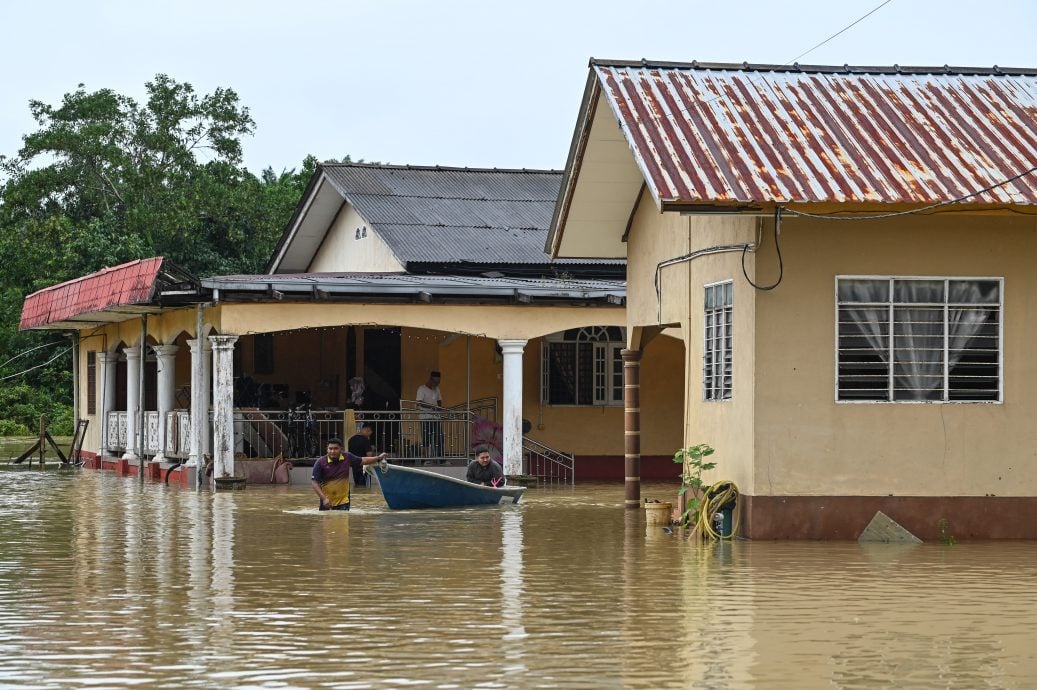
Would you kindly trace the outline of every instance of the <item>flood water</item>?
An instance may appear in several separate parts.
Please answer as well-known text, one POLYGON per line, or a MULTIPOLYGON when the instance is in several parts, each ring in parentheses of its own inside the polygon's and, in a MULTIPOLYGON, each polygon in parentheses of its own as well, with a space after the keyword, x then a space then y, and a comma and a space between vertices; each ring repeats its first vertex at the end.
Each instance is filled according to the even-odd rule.
MULTIPOLYGON (((440 511, 388 511, 376 489, 355 495, 352 513, 318 513, 309 487, 250 487, 245 492, 199 493, 99 472, 20 472, 0 471, 0 688, 732 688, 745 687, 792 688, 1017 688, 1037 686, 1037 548, 1031 543, 928 544, 910 547, 848 543, 689 543, 622 509, 623 491, 619 484, 529 490, 520 505, 440 511)), ((675 486, 646 485, 643 495, 670 498, 675 486)))

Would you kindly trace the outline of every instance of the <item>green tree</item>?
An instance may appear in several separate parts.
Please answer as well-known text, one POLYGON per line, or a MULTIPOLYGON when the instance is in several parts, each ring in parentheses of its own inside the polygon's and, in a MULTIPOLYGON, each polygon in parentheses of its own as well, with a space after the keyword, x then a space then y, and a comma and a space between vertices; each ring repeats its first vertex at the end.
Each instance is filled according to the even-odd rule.
POLYGON ((108 89, 89 91, 81 85, 55 105, 33 100, 29 106, 38 128, 23 137, 23 146, 14 156, 0 158, 0 256, 4 256, 0 280, 0 363, 39 344, 53 344, 0 367, 0 382, 24 383, 67 401, 71 381, 68 355, 41 367, 69 342, 59 334, 17 332, 23 298, 34 291, 102 268, 140 258, 160 255, 200 276, 262 271, 317 162, 308 156, 298 172, 265 170, 258 178, 242 166, 242 138, 255 130, 254 121, 233 90, 222 88, 200 96, 191 85, 160 74, 146 84, 146 98, 142 103, 108 89), (24 377, 4 378, 32 368, 24 377))

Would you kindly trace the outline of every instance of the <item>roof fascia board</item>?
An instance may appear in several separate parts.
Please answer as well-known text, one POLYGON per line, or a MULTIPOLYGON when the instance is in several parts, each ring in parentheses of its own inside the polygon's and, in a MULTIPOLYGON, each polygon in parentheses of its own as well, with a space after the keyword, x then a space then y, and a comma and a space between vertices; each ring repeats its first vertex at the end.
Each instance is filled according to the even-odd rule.
POLYGON ((583 157, 589 137, 601 87, 595 69, 591 65, 589 72, 567 159, 559 192, 559 196, 555 206, 544 249, 551 258, 556 258, 564 226, 578 179, 583 157))
MULTIPOLYGON (((274 274, 280 266, 295 236, 302 221, 305 217, 310 207, 325 184, 328 182, 323 165, 318 165, 302 197, 302 201, 297 207, 284 232, 280 241, 274 251, 273 256, 266 269, 267 274, 274 274)), ((338 191, 333 185, 330 186, 338 191)))
MULTIPOLYGON (((617 124, 623 133, 631 153, 645 183, 646 187, 655 203, 657 210, 663 212, 662 201, 659 195, 659 191, 652 182, 651 174, 644 159, 633 144, 635 140, 624 119, 620 115, 619 106, 610 89, 600 88, 617 124)), ((596 67, 595 69, 599 83, 603 77, 596 67)))

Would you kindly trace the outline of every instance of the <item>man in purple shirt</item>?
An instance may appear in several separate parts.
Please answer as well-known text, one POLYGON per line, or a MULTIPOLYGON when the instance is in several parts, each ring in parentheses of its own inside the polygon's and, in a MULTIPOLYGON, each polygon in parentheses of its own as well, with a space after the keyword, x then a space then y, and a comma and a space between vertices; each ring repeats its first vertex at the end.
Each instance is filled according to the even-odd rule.
POLYGON ((349 453, 343 453, 342 440, 338 438, 330 438, 327 445, 327 454, 319 458, 314 464, 311 479, 311 485, 320 499, 319 510, 350 510, 350 496, 351 476, 354 467, 358 469, 365 465, 379 462, 387 457, 387 452, 378 456, 362 457, 349 453))

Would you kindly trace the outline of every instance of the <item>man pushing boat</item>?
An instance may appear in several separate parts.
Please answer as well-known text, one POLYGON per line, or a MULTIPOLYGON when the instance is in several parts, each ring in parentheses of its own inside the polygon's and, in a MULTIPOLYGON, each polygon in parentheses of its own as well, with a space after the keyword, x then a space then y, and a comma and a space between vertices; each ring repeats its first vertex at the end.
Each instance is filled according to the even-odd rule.
POLYGON ((319 458, 314 464, 311 479, 311 485, 320 499, 319 510, 350 510, 350 491, 353 468, 358 469, 365 465, 378 463, 387 457, 387 453, 384 452, 377 456, 362 457, 348 452, 343 452, 343 441, 337 437, 329 439, 327 446, 327 453, 319 458))

